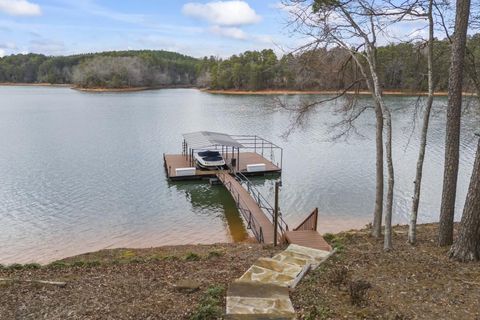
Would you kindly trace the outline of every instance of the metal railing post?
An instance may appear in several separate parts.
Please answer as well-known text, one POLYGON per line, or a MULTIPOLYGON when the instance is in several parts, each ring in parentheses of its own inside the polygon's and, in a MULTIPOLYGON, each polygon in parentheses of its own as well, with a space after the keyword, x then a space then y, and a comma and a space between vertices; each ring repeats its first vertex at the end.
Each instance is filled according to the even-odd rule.
POLYGON ((278 228, 278 208, 279 188, 280 184, 277 180, 275 183, 275 196, 274 215, 274 246, 277 246, 278 228))

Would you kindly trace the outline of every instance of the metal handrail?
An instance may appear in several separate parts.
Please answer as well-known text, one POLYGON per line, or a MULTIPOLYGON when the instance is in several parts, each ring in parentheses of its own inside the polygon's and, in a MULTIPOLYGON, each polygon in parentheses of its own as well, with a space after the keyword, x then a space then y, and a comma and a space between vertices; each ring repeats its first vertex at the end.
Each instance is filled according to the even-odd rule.
POLYGON ((270 157, 266 156, 271 162, 276 164, 281 169, 283 165, 283 148, 268 140, 263 138, 256 135, 231 135, 232 139, 233 138, 243 145, 243 149, 249 149, 258 154, 264 157, 266 152, 270 151, 270 157), (280 150, 280 163, 274 159, 275 155, 275 151, 277 151, 280 150))
MULTIPOLYGON (((231 182, 222 181, 225 187, 229 191, 236 202, 238 209, 244 218, 247 222, 247 229, 250 229, 259 243, 264 243, 264 239, 263 230, 260 224, 255 218, 252 213, 248 208, 248 207, 241 199, 238 192, 236 192, 232 187, 231 182)), ((219 174, 219 179, 221 180, 221 174, 219 174)))
MULTIPOLYGON (((247 190, 260 208, 265 210, 269 213, 272 224, 274 220, 274 208, 270 204, 260 192, 246 176, 239 172, 235 172, 235 177, 238 182, 247 186, 246 190, 247 190)), ((281 212, 279 210, 278 223, 278 227, 282 235, 289 230, 287 223, 283 220, 281 212)))

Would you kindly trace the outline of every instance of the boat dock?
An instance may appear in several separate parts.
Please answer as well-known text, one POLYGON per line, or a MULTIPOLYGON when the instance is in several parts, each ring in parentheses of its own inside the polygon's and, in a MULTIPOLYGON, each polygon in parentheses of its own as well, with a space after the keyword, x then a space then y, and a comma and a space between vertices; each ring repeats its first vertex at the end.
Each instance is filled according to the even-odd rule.
POLYGON ((241 173, 248 176, 272 174, 281 174, 283 158, 283 149, 277 145, 263 138, 256 135, 230 135, 222 133, 203 131, 183 135, 182 152, 178 154, 164 154, 164 163, 167 176, 169 180, 196 180, 214 177, 225 168, 218 168, 218 170, 208 170, 200 168, 196 165, 194 154, 196 152, 207 150, 218 151, 225 161, 226 166, 229 170, 241 173))
POLYGON ((234 200, 239 211, 252 234, 259 243, 272 244, 284 243, 295 244, 316 249, 331 251, 331 247, 317 231, 318 213, 317 208, 296 228, 290 231, 278 207, 274 208, 249 180, 247 176, 251 175, 282 174, 283 149, 269 141, 258 136, 234 135, 212 132, 202 131, 183 135, 182 154, 164 154, 165 169, 169 180, 191 180, 207 178, 215 178, 222 183, 229 192, 234 200), (214 149, 225 161, 225 166, 208 170, 199 168, 195 159, 195 152, 214 149), (275 230, 277 237, 275 242, 275 230))

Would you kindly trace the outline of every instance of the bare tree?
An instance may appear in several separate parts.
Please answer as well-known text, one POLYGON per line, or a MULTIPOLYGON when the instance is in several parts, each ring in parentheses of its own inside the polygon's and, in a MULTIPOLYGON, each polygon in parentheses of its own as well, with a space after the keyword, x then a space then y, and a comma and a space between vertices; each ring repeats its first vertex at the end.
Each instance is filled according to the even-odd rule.
POLYGON ((377 54, 378 36, 387 37, 385 30, 394 23, 403 19, 407 13, 397 10, 387 1, 368 1, 364 0, 354 1, 343 0, 345 1, 315 0, 312 7, 307 0, 293 0, 288 2, 295 8, 289 12, 294 16, 296 30, 314 40, 302 48, 321 43, 325 45, 337 46, 347 51, 357 67, 373 99, 377 123, 376 130, 377 156, 376 169, 377 174, 376 185, 376 196, 374 218, 373 235, 378 237, 381 233, 381 226, 383 203, 383 139, 384 139, 387 168, 387 194, 385 212, 385 223, 384 250, 392 250, 392 219, 394 184, 394 170, 392 152, 392 120, 391 113, 383 98, 382 86, 378 75, 377 54))
POLYGON ((453 228, 458 171, 459 157, 460 129, 462 98, 463 76, 466 46, 466 37, 468 25, 470 9, 470 0, 457 0, 456 5, 455 29, 453 38, 449 79, 446 134, 444 174, 441 208, 440 216, 438 244, 441 246, 451 245, 453 241, 453 228))
POLYGON ((423 173, 423 166, 427 142, 427 137, 430 115, 433 103, 434 97, 433 63, 434 37, 433 0, 429 0, 427 13, 429 33, 427 45, 428 95, 426 105, 423 114, 423 118, 420 139, 419 151, 416 168, 416 174, 414 182, 414 192, 410 217, 408 236, 408 241, 411 245, 416 243, 416 229, 419 203, 420 201, 421 186, 423 173))

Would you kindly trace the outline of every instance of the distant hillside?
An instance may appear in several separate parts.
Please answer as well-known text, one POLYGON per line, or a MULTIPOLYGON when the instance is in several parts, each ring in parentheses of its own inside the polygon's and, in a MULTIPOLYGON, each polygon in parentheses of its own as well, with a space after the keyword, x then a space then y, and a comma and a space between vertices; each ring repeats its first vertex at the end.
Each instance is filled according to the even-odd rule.
POLYGON ((73 84, 87 88, 97 87, 116 88, 146 86, 191 85, 195 83, 196 75, 196 70, 199 60, 179 53, 164 51, 141 50, 137 51, 115 51, 67 56, 47 56, 40 54, 20 54, 7 56, 0 59, 0 82, 27 83, 73 84))
MULTIPOLYGON (((211 89, 260 90, 278 89, 287 90, 336 90, 344 88, 360 76, 358 68, 351 60, 348 52, 339 48, 321 49, 278 57, 273 50, 249 51, 225 59, 210 57, 199 59, 173 52, 148 50, 128 51, 116 51, 66 56, 51 57, 39 54, 13 55, 0 58, 0 82, 70 84, 85 88, 120 88, 186 86, 206 87, 211 89)), ((406 91, 425 91, 427 84, 426 78, 427 70, 425 43, 397 43, 378 48, 377 54, 380 80, 385 90, 406 91)), ((446 91, 447 85, 450 60, 450 46, 447 40, 437 40, 434 44, 434 73, 437 91, 446 91)), ((468 38, 469 52, 480 60, 480 33, 468 38)), ((466 77, 465 90, 469 90, 471 86, 466 77)), ((359 83, 358 89, 366 89, 365 83, 359 83)), ((466 68, 479 68, 469 64, 466 68)))

